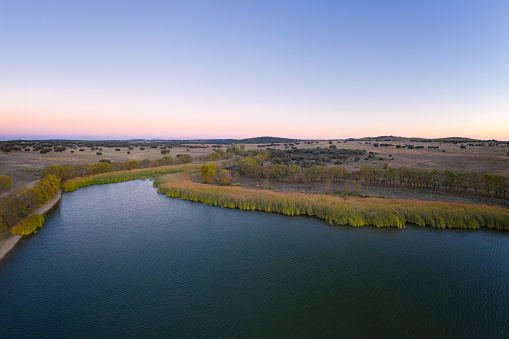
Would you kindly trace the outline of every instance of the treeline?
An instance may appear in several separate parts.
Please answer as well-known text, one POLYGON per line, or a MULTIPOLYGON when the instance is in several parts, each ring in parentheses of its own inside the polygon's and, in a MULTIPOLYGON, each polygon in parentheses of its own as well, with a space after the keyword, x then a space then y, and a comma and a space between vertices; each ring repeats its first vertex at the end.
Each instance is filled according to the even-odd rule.
POLYGON ((51 165, 45 168, 42 173, 43 177, 49 174, 56 176, 59 180, 63 181, 78 177, 83 177, 98 174, 119 171, 165 166, 191 163, 193 158, 186 154, 173 158, 167 157, 157 160, 152 160, 145 159, 140 161, 138 160, 131 160, 123 162, 111 162, 110 160, 104 159, 95 164, 82 164, 70 165, 66 164, 58 165, 51 165))
POLYGON ((309 168, 303 168, 297 165, 281 165, 261 166, 259 161, 253 158, 247 157, 238 162, 238 170, 240 174, 255 178, 269 178, 284 182, 308 183, 313 182, 341 182, 346 181, 357 182, 367 185, 385 184, 392 186, 396 185, 414 187, 432 187, 437 189, 441 188, 449 190, 461 190, 465 192, 482 192, 506 198, 509 185, 509 178, 496 174, 481 172, 468 172, 464 173, 447 170, 427 169, 415 169, 404 166, 396 167, 390 167, 386 163, 382 169, 371 165, 363 167, 356 171, 349 171, 341 167, 314 166, 309 168))
POLYGON ((374 198, 351 198, 347 199, 326 195, 294 193, 285 193, 228 186, 218 186, 206 185, 193 182, 186 173, 159 177, 155 183, 159 192, 169 196, 194 201, 199 201, 210 205, 247 210, 260 210, 281 213, 288 215, 306 215, 315 216, 334 224, 357 226, 372 225, 379 227, 391 226, 401 228, 408 222, 423 226, 431 226, 439 228, 465 228, 476 229, 482 227, 488 227, 509 230, 509 210, 500 207, 452 203, 374 198))
POLYGON ((53 197, 60 190, 60 181, 55 175, 48 174, 42 179, 38 181, 36 185, 30 188, 23 188, 14 192, 14 193, 3 199, 0 208, 0 230, 12 227, 22 219, 34 211, 53 197))

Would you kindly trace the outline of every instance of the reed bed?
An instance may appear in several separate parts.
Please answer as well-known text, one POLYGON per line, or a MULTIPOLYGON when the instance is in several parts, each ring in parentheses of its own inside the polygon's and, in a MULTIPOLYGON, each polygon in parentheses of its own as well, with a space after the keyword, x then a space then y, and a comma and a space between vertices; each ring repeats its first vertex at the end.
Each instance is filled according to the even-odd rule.
POLYGON ((36 232, 37 228, 41 227, 44 223, 44 216, 41 214, 33 214, 21 220, 20 222, 10 229, 10 234, 27 235, 36 232))
POLYGON ((332 224, 357 226, 373 225, 379 227, 394 227, 403 228, 407 222, 422 226, 430 226, 438 228, 451 228, 478 229, 482 227, 487 227, 505 230, 509 230, 509 210, 494 206, 424 201, 375 198, 343 198, 325 195, 294 193, 285 193, 236 187, 230 187, 201 184, 192 182, 188 174, 184 173, 160 176, 154 182, 159 192, 171 197, 200 202, 210 205, 247 210, 258 210, 281 213, 288 215, 306 215, 313 216, 323 219, 332 224))
POLYGON ((182 165, 162 166, 161 167, 138 169, 110 172, 84 177, 79 177, 68 180, 62 183, 62 190, 65 192, 71 192, 79 188, 97 184, 103 184, 127 181, 136 179, 153 178, 161 175, 182 172, 186 172, 199 169, 200 165, 192 164, 186 164, 182 165))

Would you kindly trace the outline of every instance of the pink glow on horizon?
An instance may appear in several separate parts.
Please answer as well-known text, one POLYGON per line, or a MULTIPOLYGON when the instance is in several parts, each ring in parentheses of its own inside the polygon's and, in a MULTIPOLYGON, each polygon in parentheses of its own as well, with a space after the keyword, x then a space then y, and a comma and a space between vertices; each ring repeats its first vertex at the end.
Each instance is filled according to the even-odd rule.
POLYGON ((425 133, 417 128, 410 128, 403 126, 393 126, 389 129, 382 129, 375 126, 363 126, 359 124, 350 128, 343 126, 309 124, 269 125, 259 122, 231 125, 226 125, 219 123, 200 124, 190 120, 165 119, 156 124, 151 118, 144 119, 132 118, 117 119, 111 116, 100 119, 85 117, 60 116, 49 119, 43 115, 27 118, 10 116, 2 120, 0 127, 0 139, 34 138, 94 139, 198 139, 247 138, 261 136, 271 136, 306 139, 326 139, 357 138, 369 136, 390 135, 408 137, 438 138, 455 136, 479 139, 491 139, 504 140, 508 139, 507 131, 501 125, 490 129, 480 128, 468 130, 464 128, 438 128, 432 133, 425 133))

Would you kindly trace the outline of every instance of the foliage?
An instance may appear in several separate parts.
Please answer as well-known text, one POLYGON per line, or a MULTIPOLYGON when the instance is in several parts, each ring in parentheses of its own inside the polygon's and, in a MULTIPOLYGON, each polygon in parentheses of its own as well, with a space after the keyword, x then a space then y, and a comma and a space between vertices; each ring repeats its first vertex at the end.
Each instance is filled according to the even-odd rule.
POLYGON ((11 188, 12 186, 12 179, 9 177, 5 175, 0 175, 0 188, 11 188))
POLYGON ((65 181, 62 185, 63 192, 70 192, 82 187, 97 184, 104 184, 139 179, 146 177, 153 178, 160 175, 195 170, 199 168, 199 166, 194 164, 185 164, 187 165, 171 166, 164 166, 147 169, 136 169, 128 171, 121 171, 98 174, 86 177, 79 177, 65 181))
POLYGON ((202 181, 208 183, 212 182, 216 175, 216 172, 218 169, 216 165, 217 164, 211 163, 210 164, 201 166, 199 176, 202 181))
POLYGON ((360 156, 365 154, 366 150, 339 149, 334 145, 334 147, 324 148, 319 147, 315 148, 296 148, 285 150, 278 150, 272 149, 270 150, 271 162, 274 164, 284 164, 286 165, 295 164, 305 168, 313 166, 322 166, 331 163, 341 163, 352 157, 360 156))
POLYGON ((408 222, 423 226, 432 226, 438 228, 462 228, 477 229, 481 227, 488 227, 509 230, 509 210, 500 207, 438 202, 373 198, 343 198, 325 195, 294 193, 284 193, 227 186, 216 186, 196 183, 192 182, 186 173, 161 176, 154 184, 158 186, 158 191, 172 197, 201 202, 211 205, 248 210, 259 210, 282 213, 288 215, 307 215, 319 217, 332 224, 336 224, 356 226, 373 225, 379 227, 391 226, 401 228, 408 222))
POLYGON ((44 222, 44 216, 41 214, 35 214, 27 217, 21 220, 20 222, 10 229, 10 234, 26 235, 37 232, 36 229, 42 226, 44 222))
POLYGON ((231 172, 227 170, 221 170, 217 175, 217 180, 220 185, 227 185, 231 184, 231 172))
POLYGON ((380 168, 370 165, 364 166, 358 170, 350 172, 341 167, 333 166, 313 166, 306 168, 296 165, 289 165, 273 164, 269 166, 262 166, 252 158, 247 157, 237 162, 239 174, 261 179, 270 178, 283 182, 295 182, 304 183, 313 182, 340 181, 361 182, 366 185, 382 184, 421 187, 444 188, 448 190, 477 191, 483 191, 487 194, 493 194, 506 199, 509 186, 509 178, 496 174, 481 172, 468 172, 464 173, 447 170, 442 170, 415 169, 404 166, 396 167, 390 167, 386 163, 380 168))
POLYGON ((52 174, 48 174, 47 176, 37 182, 36 186, 29 188, 23 188, 14 192, 9 196, 2 200, 2 204, 0 204, 0 226, 7 228, 15 224, 35 210, 40 206, 49 200, 57 193, 60 188, 60 182, 58 178, 52 174))

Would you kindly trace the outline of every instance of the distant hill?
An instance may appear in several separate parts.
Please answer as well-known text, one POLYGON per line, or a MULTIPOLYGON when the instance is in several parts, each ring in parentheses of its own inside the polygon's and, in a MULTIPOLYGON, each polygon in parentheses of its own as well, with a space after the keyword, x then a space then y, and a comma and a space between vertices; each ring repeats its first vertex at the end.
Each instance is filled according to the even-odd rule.
POLYGON ((260 137, 251 138, 236 140, 235 143, 254 144, 275 143, 285 143, 299 141, 299 139, 292 139, 276 137, 264 136, 260 137))
POLYGON ((386 136, 379 136, 375 137, 365 137, 357 139, 350 138, 346 140, 359 141, 394 141, 417 142, 432 142, 455 143, 480 142, 496 142, 498 141, 493 139, 491 140, 484 140, 476 139, 461 137, 456 137, 434 138, 426 138, 408 137, 386 136))

